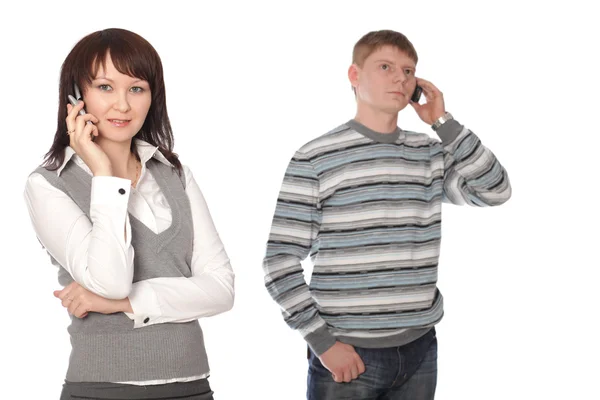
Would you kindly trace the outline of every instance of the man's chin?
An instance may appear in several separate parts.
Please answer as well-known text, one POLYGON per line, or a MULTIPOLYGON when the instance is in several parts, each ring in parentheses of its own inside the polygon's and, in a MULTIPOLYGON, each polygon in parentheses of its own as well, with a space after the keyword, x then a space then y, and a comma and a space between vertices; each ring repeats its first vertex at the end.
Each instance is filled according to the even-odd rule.
POLYGON ((359 103, 358 105, 359 109, 362 107, 370 108, 369 109, 387 114, 393 115, 397 115, 401 111, 406 108, 408 104, 404 102, 395 102, 391 104, 388 101, 386 104, 368 103, 359 103))
POLYGON ((398 113, 406 108, 408 104, 404 103, 402 104, 398 104, 384 108, 381 110, 389 114, 398 114, 398 113))

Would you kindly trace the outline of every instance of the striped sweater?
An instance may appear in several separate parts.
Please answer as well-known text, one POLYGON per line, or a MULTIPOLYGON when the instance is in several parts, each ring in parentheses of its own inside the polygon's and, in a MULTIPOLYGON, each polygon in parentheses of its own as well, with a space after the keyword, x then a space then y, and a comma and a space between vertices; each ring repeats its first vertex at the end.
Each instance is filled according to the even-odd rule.
POLYGON ((263 265, 266 288, 280 306, 287 324, 300 332, 315 353, 320 355, 332 346, 336 340, 362 347, 385 347, 402 345, 418 338, 441 319, 443 314, 443 298, 436 286, 441 234, 441 206, 443 201, 459 205, 490 206, 502 204, 510 198, 511 188, 506 172, 489 149, 483 146, 477 136, 454 120, 447 121, 437 130, 442 142, 425 134, 399 130, 389 134, 378 133, 352 120, 302 146, 293 157, 286 171, 278 199, 263 265), (310 285, 306 284, 301 263, 310 254, 314 265, 310 285))

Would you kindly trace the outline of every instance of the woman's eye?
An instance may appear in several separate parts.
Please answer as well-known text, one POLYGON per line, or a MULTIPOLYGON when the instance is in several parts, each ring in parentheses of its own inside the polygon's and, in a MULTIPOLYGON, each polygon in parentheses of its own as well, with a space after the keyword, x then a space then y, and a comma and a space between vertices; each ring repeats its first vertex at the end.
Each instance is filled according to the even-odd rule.
POLYGON ((389 65, 387 64, 382 64, 381 67, 382 70, 389 70, 389 65))
POLYGON ((99 89, 103 91, 108 91, 112 89, 110 86, 111 85, 102 84, 98 86, 99 89))
POLYGON ((132 87, 130 90, 135 93, 140 93, 144 91, 144 89, 140 87, 132 87))

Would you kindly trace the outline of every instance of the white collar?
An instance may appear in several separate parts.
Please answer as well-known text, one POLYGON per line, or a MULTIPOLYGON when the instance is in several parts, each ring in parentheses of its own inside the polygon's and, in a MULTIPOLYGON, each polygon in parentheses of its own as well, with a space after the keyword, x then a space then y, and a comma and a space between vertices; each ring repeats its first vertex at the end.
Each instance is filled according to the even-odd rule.
MULTIPOLYGON (((138 155, 143 166, 147 161, 153 158, 168 166, 173 166, 158 149, 158 147, 139 139, 134 139, 134 147, 138 154, 138 155)), ((63 163, 56 171, 58 176, 60 176, 60 174, 70 160, 72 159, 80 165, 86 165, 83 161, 76 153, 72 147, 68 146, 65 149, 65 153, 63 163)))

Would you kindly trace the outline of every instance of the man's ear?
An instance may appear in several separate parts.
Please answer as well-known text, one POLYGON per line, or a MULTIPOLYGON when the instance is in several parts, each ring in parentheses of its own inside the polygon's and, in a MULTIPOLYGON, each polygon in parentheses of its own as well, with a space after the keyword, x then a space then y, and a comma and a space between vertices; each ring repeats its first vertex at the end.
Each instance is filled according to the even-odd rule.
POLYGON ((355 91, 358 84, 359 67, 355 64, 353 64, 349 67, 348 72, 348 77, 351 84, 355 91))

